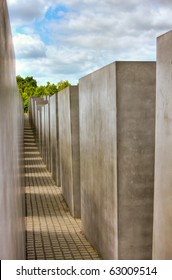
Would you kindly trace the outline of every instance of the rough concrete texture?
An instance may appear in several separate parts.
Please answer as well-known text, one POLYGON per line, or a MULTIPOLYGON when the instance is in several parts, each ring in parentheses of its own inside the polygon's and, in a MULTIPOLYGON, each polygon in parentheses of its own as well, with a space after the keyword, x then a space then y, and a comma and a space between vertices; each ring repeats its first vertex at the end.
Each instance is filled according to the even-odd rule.
POLYGON ((34 125, 33 123, 35 134, 35 139, 38 146, 39 140, 39 129, 38 114, 38 108, 40 108, 39 104, 43 101, 41 98, 39 99, 33 99, 34 107, 34 125))
POLYGON ((39 106, 38 105, 37 115, 38 125, 38 129, 37 144, 38 148, 41 153, 42 143, 42 141, 41 137, 42 133, 42 129, 41 116, 41 109, 42 105, 41 107, 39 106))
POLYGON ((80 212, 80 167, 79 144, 79 111, 78 90, 78 86, 73 86, 67 88, 63 90, 58 93, 58 103, 59 125, 59 136, 60 154, 60 158, 61 180, 62 192, 71 212, 74 217, 80 217, 81 213, 80 212))
POLYGON ((81 217, 85 234, 90 241, 100 253, 104 259, 151 259, 152 255, 153 194, 154 164, 155 88, 155 63, 149 62, 115 62, 81 79, 79 84, 80 130, 80 157, 81 171, 80 175, 81 185, 81 217))
POLYGON ((48 171, 51 171, 51 159, 50 148, 51 144, 50 129, 50 108, 49 101, 47 102, 49 103, 44 106, 45 114, 45 161, 48 171))
POLYGON ((15 67, 15 57, 13 49, 12 39, 6 1, 2 0, 0 2, 0 40, 1 44, 0 51, 0 259, 24 259, 25 257, 24 217, 24 200, 23 165, 23 114, 22 103, 17 89, 15 67))
POLYGON ((39 101, 37 101, 36 104, 37 111, 36 114, 37 112, 37 117, 36 132, 36 142, 38 146, 40 153, 42 150, 42 115, 41 117, 42 111, 42 106, 43 106, 48 103, 47 101, 43 100, 39 101))
POLYGON ((51 158, 51 168, 52 176, 58 186, 62 185, 61 184, 60 179, 60 168, 59 149, 59 138, 58 111, 58 94, 53 94, 55 95, 51 96, 49 101, 50 103, 50 126, 51 144, 50 148, 51 158))
POLYGON ((171 74, 172 70, 172 50, 171 46, 172 42, 172 31, 171 31, 157 38, 157 81, 156 104, 156 124, 155 159, 155 183, 154 206, 154 223, 153 246, 153 259, 170 260, 172 259, 172 244, 171 240, 172 232, 172 204, 171 200, 172 196, 172 168, 171 170, 172 162, 172 95, 171 97, 172 89, 172 78, 171 74))
POLYGON ((41 99, 40 97, 36 97, 32 96, 29 100, 29 109, 28 107, 29 118, 30 122, 34 129, 35 129, 36 117, 36 112, 37 112, 35 108, 36 104, 36 101, 40 101, 41 99))
POLYGON ((45 161, 45 106, 44 106, 42 107, 41 108, 41 115, 40 113, 41 117, 41 129, 42 127, 41 132, 41 155, 43 159, 44 163, 45 161))

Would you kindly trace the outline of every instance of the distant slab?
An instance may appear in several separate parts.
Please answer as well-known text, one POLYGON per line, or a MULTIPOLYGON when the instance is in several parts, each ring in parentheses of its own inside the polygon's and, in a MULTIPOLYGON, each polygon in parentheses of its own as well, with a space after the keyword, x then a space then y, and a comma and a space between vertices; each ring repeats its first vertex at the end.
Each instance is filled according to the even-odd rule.
POLYGON ((152 259, 153 200, 154 172, 154 150, 155 128, 155 86, 156 66, 154 62, 115 62, 103 68, 80 79, 79 84, 80 130, 80 155, 81 171, 80 175, 81 185, 81 217, 84 231, 88 239, 99 252, 104 259, 152 259))
POLYGON ((35 129, 36 118, 36 114, 37 112, 35 106, 36 108, 36 101, 40 101, 43 100, 39 97, 32 96, 31 98, 30 96, 29 103, 29 111, 28 109, 29 113, 29 118, 30 122, 34 129, 35 129))
POLYGON ((46 106, 42 106, 41 109, 40 118, 41 116, 41 129, 42 127, 41 132, 41 155, 43 159, 43 160, 45 164, 45 148, 46 150, 45 145, 45 109, 44 107, 46 106))
POLYGON ((42 123, 42 107, 46 104, 48 104, 48 101, 44 100, 40 100, 36 101, 36 109, 37 113, 36 111, 37 116, 36 118, 37 120, 35 126, 36 124, 36 142, 38 146, 40 153, 42 153, 42 126, 43 128, 42 123))
POLYGON ((72 86, 63 90, 58 93, 58 103, 59 125, 59 133, 60 155, 61 181, 63 195, 68 205, 72 215, 75 217, 80 217, 80 176, 79 145, 79 105, 78 86, 72 86))
POLYGON ((45 142, 45 163, 47 167, 47 168, 51 173, 51 160, 50 147, 51 143, 50 128, 50 105, 48 100, 48 105, 47 103, 44 107, 44 113, 45 121, 44 119, 45 131, 45 140, 44 138, 45 142))
POLYGON ((50 148, 51 160, 51 168, 52 176, 58 186, 62 185, 61 184, 60 179, 60 168, 59 149, 59 133, 58 114, 58 94, 55 94, 51 96, 49 101, 50 103, 50 126, 51 144, 50 148))

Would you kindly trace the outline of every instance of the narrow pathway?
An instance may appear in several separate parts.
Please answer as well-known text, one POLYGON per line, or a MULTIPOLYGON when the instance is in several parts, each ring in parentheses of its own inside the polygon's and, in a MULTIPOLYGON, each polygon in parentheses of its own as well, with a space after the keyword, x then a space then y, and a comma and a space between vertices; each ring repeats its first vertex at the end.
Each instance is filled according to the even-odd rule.
POLYGON ((25 119, 24 142, 25 168, 25 188, 26 210, 26 256, 28 260, 42 259, 47 260, 87 260, 91 259, 96 260, 101 258, 98 255, 86 239, 82 232, 81 221, 80 219, 74 219, 71 215, 61 193, 61 188, 57 187, 41 158, 40 154, 35 142, 34 135, 27 118, 25 119))

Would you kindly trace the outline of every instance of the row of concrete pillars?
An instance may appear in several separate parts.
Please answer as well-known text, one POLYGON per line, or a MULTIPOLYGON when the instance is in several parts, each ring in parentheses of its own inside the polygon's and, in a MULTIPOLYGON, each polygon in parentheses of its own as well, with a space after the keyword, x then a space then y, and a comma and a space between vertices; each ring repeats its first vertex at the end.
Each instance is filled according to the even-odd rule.
MULTIPOLYGON (((40 105, 36 100, 31 101, 30 116, 36 130, 36 139, 43 157, 57 184, 62 186, 63 194, 73 216, 77 217, 81 215, 84 232, 89 240, 105 259, 172 259, 172 244, 171 240, 172 230, 172 153, 172 46, 172 30, 157 39, 157 63, 149 62, 115 62, 79 80, 79 87, 70 87, 46 99, 42 100, 40 105)), ((15 78, 15 60, 6 0, 1 0, 0 5, 0 40, 1 44, 0 53, 0 197, 0 259, 25 259, 24 190, 23 155, 23 117, 22 104, 18 91, 15 78)))
POLYGON ((81 217, 84 231, 88 239, 105 259, 172 259, 171 235, 172 231, 171 221, 172 175, 171 169, 172 163, 171 147, 172 143, 172 100, 171 94, 172 90, 171 64, 172 58, 172 31, 158 38, 157 43, 157 62, 115 62, 103 68, 80 79, 79 86, 72 86, 65 89, 52 96, 46 96, 42 99, 31 97, 29 114, 30 120, 35 128, 36 140, 43 158, 57 185, 61 185, 63 194, 73 217, 81 217))

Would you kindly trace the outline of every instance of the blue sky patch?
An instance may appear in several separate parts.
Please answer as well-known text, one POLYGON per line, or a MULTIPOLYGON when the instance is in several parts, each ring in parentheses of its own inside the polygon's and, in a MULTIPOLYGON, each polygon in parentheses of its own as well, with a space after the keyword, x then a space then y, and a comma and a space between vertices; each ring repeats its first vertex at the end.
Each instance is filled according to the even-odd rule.
POLYGON ((45 15, 45 18, 48 20, 52 20, 56 19, 57 20, 61 20, 69 11, 70 10, 66 7, 62 5, 59 5, 54 8, 50 7, 47 11, 45 15))

